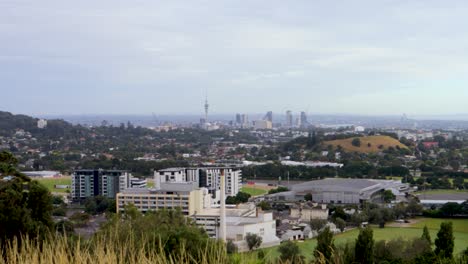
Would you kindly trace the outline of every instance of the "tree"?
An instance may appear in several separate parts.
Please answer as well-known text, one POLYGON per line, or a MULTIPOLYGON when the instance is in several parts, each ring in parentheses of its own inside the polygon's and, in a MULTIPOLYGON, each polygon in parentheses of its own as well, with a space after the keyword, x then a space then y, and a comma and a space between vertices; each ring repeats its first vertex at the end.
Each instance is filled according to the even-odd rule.
POLYGON ((331 232, 329 227, 327 227, 318 235, 317 240, 317 245, 314 252, 314 256, 317 258, 321 258, 322 255, 324 259, 325 259, 328 264, 329 262, 330 264, 332 255, 335 250, 335 247, 333 239, 333 233, 331 232))
POLYGON ((257 206, 261 208, 264 212, 265 211, 271 210, 271 206, 269 202, 265 201, 261 201, 257 206))
POLYGON ((2 244, 15 238, 21 239, 21 236, 27 235, 31 238, 43 238, 49 231, 53 230, 53 224, 51 215, 53 209, 52 198, 48 190, 37 181, 32 181, 16 169, 17 160, 11 153, 5 152, 0 152, 0 177, 13 176, 8 180, 0 180, 0 240, 2 244))
POLYGON ((289 191, 290 190, 286 187, 280 186, 278 188, 269 190, 268 194, 272 194, 276 193, 289 191))
POLYGON ((361 145, 361 140, 358 138, 354 138, 351 143, 352 145, 356 147, 360 147, 361 145))
POLYGON ((260 246, 262 242, 262 237, 252 233, 247 233, 245 239, 247 243, 249 250, 252 250, 256 248, 260 247, 260 246))
POLYGON ((226 244, 226 250, 228 254, 237 253, 238 249, 237 247, 232 240, 228 240, 226 244))
POLYGON ((310 222, 311 229, 317 231, 321 230, 326 225, 328 221, 323 219, 312 219, 310 222))
POLYGON ((313 201, 313 198, 312 193, 306 193, 308 194, 304 195, 304 200, 307 201, 313 201))
POLYGON ((438 255, 445 258, 453 258, 454 242, 453 229, 452 222, 445 222, 441 223, 440 228, 438 232, 437 237, 435 240, 436 249, 435 250, 436 255, 438 255))
POLYGON ((414 199, 412 199, 408 204, 406 208, 406 211, 408 215, 413 216, 417 215, 422 213, 423 209, 422 205, 418 203, 419 202, 414 199))
POLYGON ((383 193, 382 197, 385 203, 389 203, 394 200, 395 200, 396 197, 391 190, 385 190, 383 193))
POLYGON ((465 189, 465 185, 464 178, 460 176, 461 177, 456 177, 453 181, 453 186, 459 189, 465 189))
POLYGON ((445 203, 439 210, 442 215, 451 217, 456 214, 458 214, 462 212, 462 206, 457 203, 453 202, 447 202, 449 203, 445 203))
POLYGON ((250 194, 243 192, 238 192, 236 195, 237 204, 238 203, 244 203, 248 202, 248 201, 251 196, 250 194))
POLYGON ((342 220, 344 219, 338 217, 338 218, 335 219, 335 223, 337 227, 338 228, 339 228, 341 232, 343 232, 346 226, 346 224, 345 220, 342 220))
POLYGON ((97 196, 93 197, 90 197, 86 199, 85 204, 85 212, 92 215, 101 214, 105 212, 115 212, 115 200, 109 198, 104 196, 97 196))
POLYGON ((347 215, 345 212, 343 207, 341 206, 336 206, 334 211, 332 215, 332 219, 340 218, 344 220, 345 218, 346 220, 348 216, 347 215))
POLYGON ((361 229, 357 239, 356 238, 355 247, 355 261, 359 263, 365 264, 369 264, 373 263, 373 251, 374 243, 373 234, 373 230, 368 226, 367 228, 361 229))
POLYGON ((432 243, 429 231, 426 225, 425 224, 423 231, 423 235, 422 233, 421 239, 423 239, 427 241, 429 241, 427 242, 431 245, 432 243))
POLYGON ((297 244, 292 242, 293 241, 286 241, 279 246, 278 250, 280 253, 280 257, 281 261, 285 262, 294 263, 301 262, 303 258, 304 257, 300 255, 300 250, 297 244))
POLYGON ((226 200, 226 204, 237 204, 237 200, 235 196, 227 196, 226 200))

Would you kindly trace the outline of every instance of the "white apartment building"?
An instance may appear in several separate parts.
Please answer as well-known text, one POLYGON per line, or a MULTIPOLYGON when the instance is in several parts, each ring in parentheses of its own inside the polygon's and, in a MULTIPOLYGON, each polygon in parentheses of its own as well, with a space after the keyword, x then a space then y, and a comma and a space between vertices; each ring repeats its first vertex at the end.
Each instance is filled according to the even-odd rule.
POLYGON ((199 168, 171 168, 155 171, 154 177, 155 187, 157 190, 163 183, 176 182, 196 182, 199 187, 207 188, 212 196, 214 203, 218 203, 220 195, 220 181, 221 173, 224 173, 225 177, 225 192, 226 196, 235 196, 240 191, 242 184, 241 170, 236 168, 222 167, 201 167, 199 168))

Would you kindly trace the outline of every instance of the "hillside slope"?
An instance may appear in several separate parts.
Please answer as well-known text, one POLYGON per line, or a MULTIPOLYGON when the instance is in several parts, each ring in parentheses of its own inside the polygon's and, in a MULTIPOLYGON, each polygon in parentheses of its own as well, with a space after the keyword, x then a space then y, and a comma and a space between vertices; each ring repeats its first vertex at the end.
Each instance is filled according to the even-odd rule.
POLYGON ((341 146, 346 152, 351 152, 373 153, 382 151, 391 147, 408 148, 403 144, 394 138, 387 136, 369 136, 365 137, 359 137, 361 143, 360 147, 353 146, 352 143, 353 138, 342 139, 338 140, 326 141, 322 144, 326 145, 331 145, 336 148, 336 147, 341 146), (380 149, 379 146, 383 146, 380 149), (368 145, 370 142, 370 146, 368 145))

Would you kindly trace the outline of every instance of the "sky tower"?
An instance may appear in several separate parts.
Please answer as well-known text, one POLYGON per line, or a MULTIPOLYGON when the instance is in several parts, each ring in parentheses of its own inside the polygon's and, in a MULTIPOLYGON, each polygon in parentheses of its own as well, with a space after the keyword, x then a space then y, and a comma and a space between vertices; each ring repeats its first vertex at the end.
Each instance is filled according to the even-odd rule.
POLYGON ((209 106, 208 101, 206 96, 204 107, 205 111, 205 122, 208 122, 208 114, 209 106))

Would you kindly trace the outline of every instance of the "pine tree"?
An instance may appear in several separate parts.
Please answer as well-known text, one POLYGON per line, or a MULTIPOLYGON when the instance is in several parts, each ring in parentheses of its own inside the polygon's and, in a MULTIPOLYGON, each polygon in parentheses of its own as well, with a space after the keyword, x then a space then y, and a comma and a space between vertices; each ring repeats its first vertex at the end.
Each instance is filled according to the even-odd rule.
POLYGON ((440 224, 440 229, 438 232, 437 237, 435 240, 436 250, 435 248, 435 253, 440 256, 446 258, 453 258, 454 242, 453 229, 452 222, 444 222, 440 224))
POLYGON ((431 246, 432 243, 429 231, 426 225, 425 224, 423 231, 423 235, 422 233, 421 239, 427 240, 431 246))
POLYGON ((360 230, 360 232, 355 244, 355 261, 362 264, 369 264, 373 263, 373 248, 374 246, 373 231, 370 227, 366 227, 366 228, 360 230))
POLYGON ((331 232, 329 227, 327 226, 319 235, 317 238, 317 245, 314 252, 315 257, 317 258, 322 254, 325 259, 328 263, 330 263, 333 252, 335 249, 335 247, 333 239, 333 233, 331 232))

